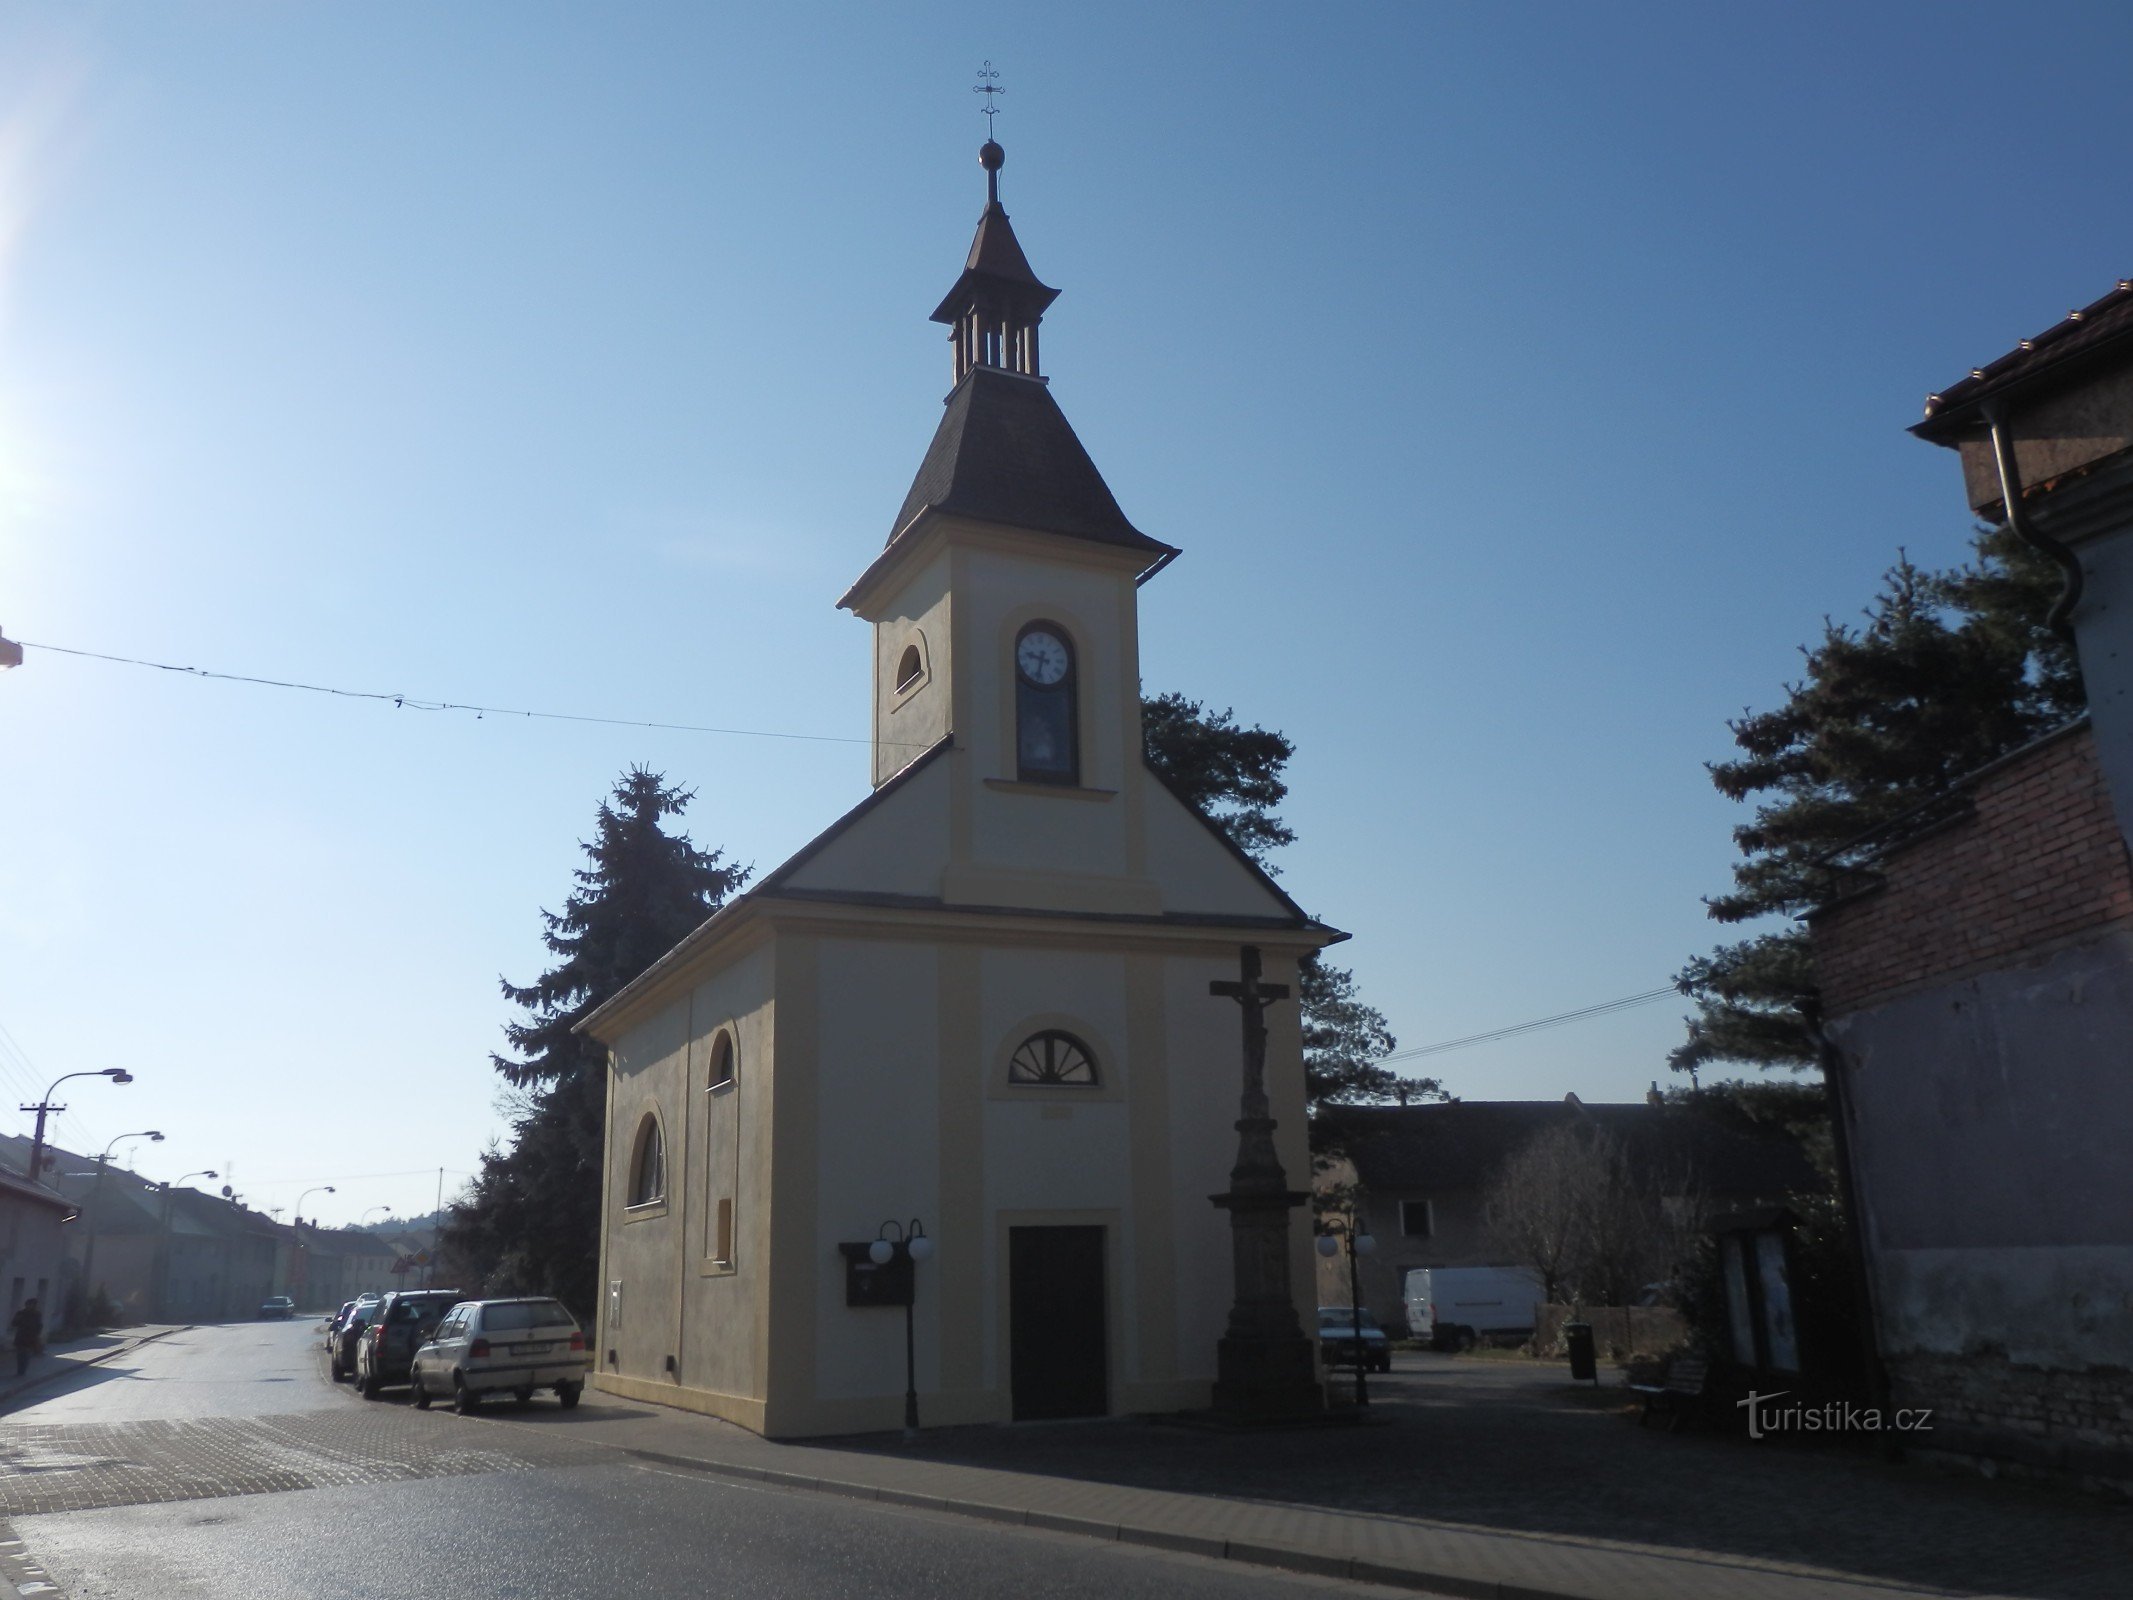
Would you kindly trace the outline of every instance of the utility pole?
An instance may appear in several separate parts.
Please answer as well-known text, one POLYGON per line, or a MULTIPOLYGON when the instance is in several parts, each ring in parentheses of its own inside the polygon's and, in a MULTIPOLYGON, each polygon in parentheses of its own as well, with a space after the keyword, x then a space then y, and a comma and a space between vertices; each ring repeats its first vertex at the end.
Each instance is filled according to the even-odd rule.
POLYGON ((45 1136, 48 1115, 65 1112, 66 1106, 52 1102, 52 1096, 61 1084, 74 1078, 92 1076, 104 1077, 119 1085, 131 1084, 133 1076, 123 1068, 89 1070, 62 1075, 51 1084, 37 1103, 20 1106, 22 1112, 35 1114, 36 1122, 27 1176, 33 1181, 42 1182, 41 1171, 45 1161, 45 1136))

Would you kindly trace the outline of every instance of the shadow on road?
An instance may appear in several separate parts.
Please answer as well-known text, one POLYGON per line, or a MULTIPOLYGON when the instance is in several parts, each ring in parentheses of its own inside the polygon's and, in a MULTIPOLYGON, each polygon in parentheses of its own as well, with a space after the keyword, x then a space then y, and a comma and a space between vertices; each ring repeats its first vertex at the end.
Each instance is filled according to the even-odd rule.
POLYGON ((1640 1429, 1621 1391, 1568 1384, 1561 1371, 1439 1359, 1422 1370, 1371 1379, 1373 1427, 1237 1435, 1136 1420, 955 1428, 928 1432, 912 1446, 886 1434, 813 1441, 813 1445, 1143 1488, 1643 1547, 1707 1561, 1745 1558, 1877 1581, 2054 1600, 2092 1600, 2133 1565, 2133 1522, 2122 1510, 2076 1494, 1954 1477, 1927 1468, 1889 1465, 1864 1448, 1808 1448, 1716 1431, 1640 1429))

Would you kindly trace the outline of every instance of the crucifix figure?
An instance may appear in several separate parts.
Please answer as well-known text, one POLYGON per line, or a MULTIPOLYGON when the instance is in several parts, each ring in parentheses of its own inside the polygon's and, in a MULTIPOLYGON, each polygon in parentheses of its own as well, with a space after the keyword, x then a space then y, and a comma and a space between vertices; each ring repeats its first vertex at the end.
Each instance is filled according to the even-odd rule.
POLYGON ((1213 1396, 1216 1415, 1238 1422, 1274 1422, 1320 1412, 1323 1400, 1310 1345, 1298 1321, 1292 1297, 1290 1259, 1290 1212, 1309 1198, 1305 1192, 1290 1189, 1272 1137, 1276 1126, 1266 1088, 1267 1004, 1290 998, 1288 986, 1263 983, 1260 950, 1247 945, 1241 951, 1240 982, 1211 982, 1210 994, 1236 1001, 1243 1015, 1243 1068, 1238 1151, 1228 1192, 1210 1198, 1231 1217, 1235 1295, 1226 1332, 1218 1347, 1218 1374, 1213 1396))

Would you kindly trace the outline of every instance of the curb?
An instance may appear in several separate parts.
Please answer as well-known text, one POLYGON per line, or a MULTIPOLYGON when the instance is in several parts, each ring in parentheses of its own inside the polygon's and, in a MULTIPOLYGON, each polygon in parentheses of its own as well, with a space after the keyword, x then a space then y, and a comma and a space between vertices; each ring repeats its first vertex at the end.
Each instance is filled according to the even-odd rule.
POLYGON ((0 1394, 0 1414, 11 1409, 16 1401, 26 1395, 87 1368, 95 1367, 132 1352, 149 1343, 174 1334, 192 1330, 196 1325, 187 1324, 165 1327, 85 1359, 66 1363, 42 1374, 26 1378, 14 1387, 0 1394))
POLYGON ((626 1446, 614 1446, 623 1455, 660 1465, 744 1482, 940 1512, 1297 1573, 1402 1588, 1464 1600, 1590 1600, 1589 1596, 1517 1583, 1387 1564, 1380 1558, 1334 1555, 1312 1550, 1082 1518, 962 1498, 941 1496, 626 1446))

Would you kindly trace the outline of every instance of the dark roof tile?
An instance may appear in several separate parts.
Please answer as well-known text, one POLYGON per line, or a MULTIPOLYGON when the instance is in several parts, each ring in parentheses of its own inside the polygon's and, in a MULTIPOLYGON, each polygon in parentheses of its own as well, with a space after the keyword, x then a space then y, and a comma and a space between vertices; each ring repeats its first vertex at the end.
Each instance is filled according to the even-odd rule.
POLYGON ((1155 557, 1174 553, 1171 547, 1140 532, 1127 519, 1044 382, 986 367, 975 367, 956 388, 892 528, 891 543, 924 509, 1139 550, 1155 557))
POLYGON ((1468 1190, 1486 1187, 1510 1155, 1545 1129, 1580 1122, 1621 1136, 1640 1168, 1659 1174, 1664 1182, 1685 1173, 1696 1188, 1718 1198, 1775 1196, 1814 1184, 1816 1176, 1795 1142, 1780 1135, 1758 1139, 1685 1107, 1644 1103, 1494 1102, 1455 1101, 1414 1106, 1341 1108, 1339 1116, 1346 1146, 1363 1184, 1375 1190, 1468 1190))
POLYGON ((2040 382, 2074 377, 2082 367, 2082 360, 2133 331, 2133 279, 2121 279, 2112 291, 1985 365, 1928 399, 1924 419, 1910 430, 1930 442, 1951 444, 1980 427, 1976 409, 1993 396, 2040 382))

